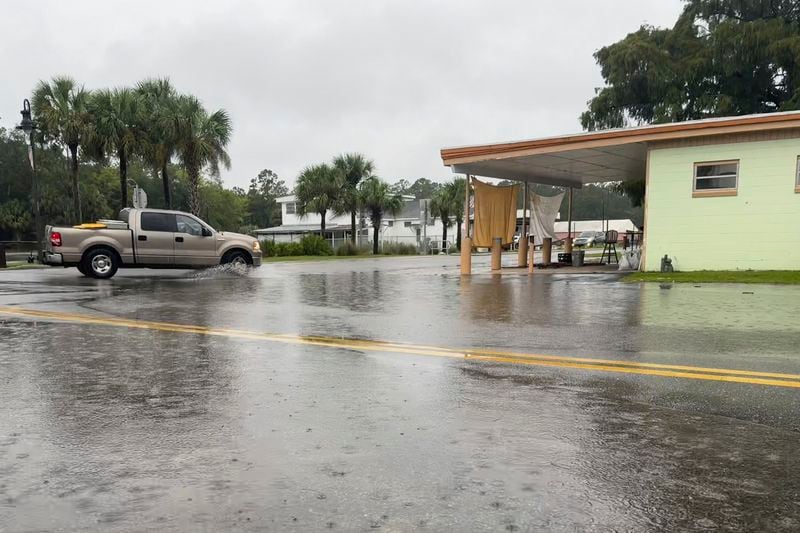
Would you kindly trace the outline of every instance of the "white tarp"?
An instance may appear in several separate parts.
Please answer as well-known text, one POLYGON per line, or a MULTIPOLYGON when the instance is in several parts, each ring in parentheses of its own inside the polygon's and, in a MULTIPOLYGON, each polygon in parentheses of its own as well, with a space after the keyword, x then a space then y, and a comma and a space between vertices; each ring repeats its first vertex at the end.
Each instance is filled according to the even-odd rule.
POLYGON ((531 209, 530 226, 528 230, 528 235, 534 235, 536 245, 542 244, 544 238, 556 239, 556 235, 554 227, 557 216, 565 193, 562 193, 555 196, 541 196, 536 194, 532 194, 530 203, 531 209))

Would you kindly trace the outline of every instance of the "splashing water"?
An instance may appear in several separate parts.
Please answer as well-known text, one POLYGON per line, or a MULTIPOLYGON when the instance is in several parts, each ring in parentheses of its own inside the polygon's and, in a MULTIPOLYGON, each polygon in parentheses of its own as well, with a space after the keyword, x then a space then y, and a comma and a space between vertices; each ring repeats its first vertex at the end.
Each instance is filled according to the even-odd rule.
POLYGON ((252 270, 252 266, 232 264, 228 263, 197 271, 192 276, 193 279, 215 279, 220 278, 243 277, 249 276, 252 270))

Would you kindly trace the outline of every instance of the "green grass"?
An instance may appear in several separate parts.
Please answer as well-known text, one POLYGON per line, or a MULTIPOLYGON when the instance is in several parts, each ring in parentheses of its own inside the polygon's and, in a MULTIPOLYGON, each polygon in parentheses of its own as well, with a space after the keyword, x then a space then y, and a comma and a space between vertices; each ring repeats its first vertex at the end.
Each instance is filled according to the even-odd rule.
POLYGON ((753 284, 757 283, 766 284, 800 284, 800 271, 698 271, 694 272, 675 272, 671 273, 651 272, 635 272, 626 276, 622 279, 627 282, 652 282, 701 283, 736 283, 753 284))
POLYGON ((7 270, 14 270, 35 269, 46 268, 49 266, 36 263, 29 263, 26 261, 14 261, 12 262, 8 262, 6 268, 0 270, 0 271, 7 270))

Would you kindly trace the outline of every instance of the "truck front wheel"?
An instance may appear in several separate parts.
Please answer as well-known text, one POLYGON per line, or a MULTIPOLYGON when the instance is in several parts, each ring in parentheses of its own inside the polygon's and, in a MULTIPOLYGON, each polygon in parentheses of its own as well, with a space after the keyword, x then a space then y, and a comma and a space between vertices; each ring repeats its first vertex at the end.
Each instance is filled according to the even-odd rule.
POLYGON ((233 250, 227 253, 226 253, 221 262, 223 264, 231 264, 235 266, 246 266, 252 263, 252 259, 247 253, 240 250, 233 250))
POLYGON ((115 252, 108 248, 100 247, 89 250, 84 256, 82 260, 82 270, 89 276, 98 279, 108 279, 114 276, 119 267, 119 260, 115 252))

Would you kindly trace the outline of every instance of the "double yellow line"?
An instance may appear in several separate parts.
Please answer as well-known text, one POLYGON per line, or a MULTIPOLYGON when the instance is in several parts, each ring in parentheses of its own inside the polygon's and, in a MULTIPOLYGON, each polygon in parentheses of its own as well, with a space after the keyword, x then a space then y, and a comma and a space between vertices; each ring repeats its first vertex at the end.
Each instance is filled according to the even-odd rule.
POLYGON ((0 307, 0 315, 24 318, 171 332, 218 336, 301 345, 309 345, 354 350, 440 357, 482 362, 506 363, 654 376, 796 388, 800 388, 800 375, 792 374, 651 363, 642 363, 620 360, 573 357, 523 353, 486 349, 457 349, 445 347, 330 337, 277 334, 244 330, 114 318, 12 307, 0 307))

